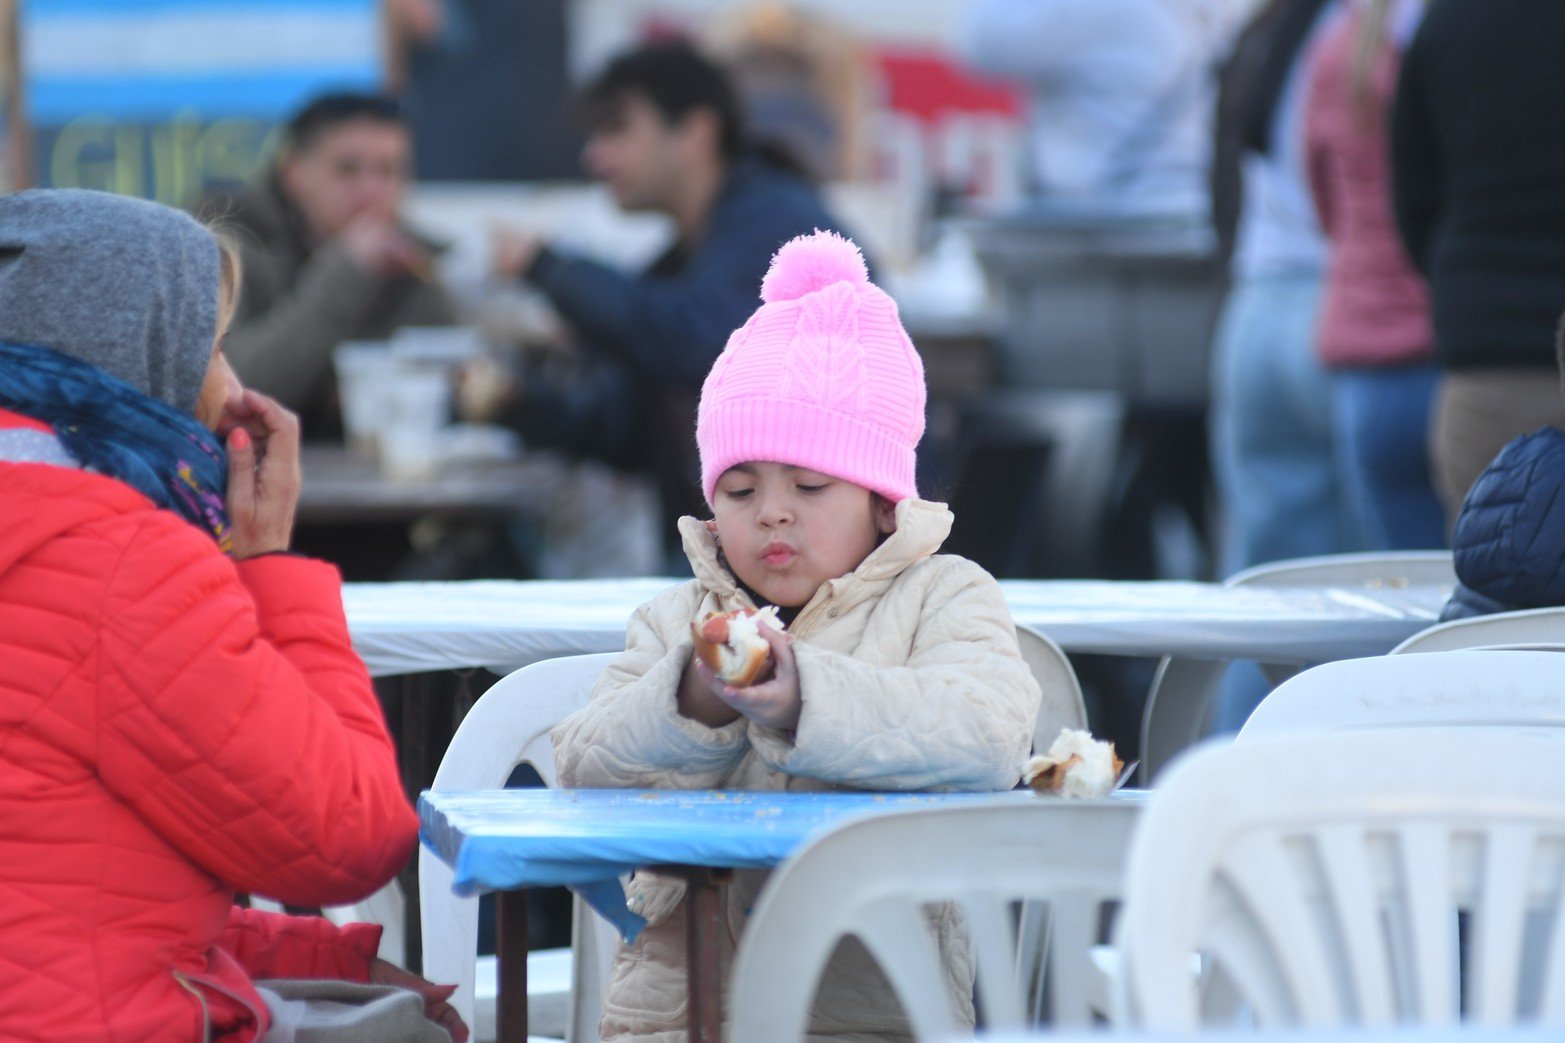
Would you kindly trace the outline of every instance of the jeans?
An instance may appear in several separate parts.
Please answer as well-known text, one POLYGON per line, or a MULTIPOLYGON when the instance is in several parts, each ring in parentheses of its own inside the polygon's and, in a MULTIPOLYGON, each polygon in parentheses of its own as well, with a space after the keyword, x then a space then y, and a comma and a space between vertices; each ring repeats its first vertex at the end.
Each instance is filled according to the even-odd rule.
POLYGON ((1333 377, 1334 413, 1339 464, 1361 543, 1366 550, 1411 550, 1440 548, 1447 545, 1444 511, 1433 486, 1427 449, 1431 415, 1441 370, 1433 363, 1383 368, 1338 370, 1333 377))
MULTIPOLYGON (((1224 305, 1214 347, 1211 417, 1211 455, 1220 508, 1218 563, 1221 576, 1264 562, 1357 549, 1333 449, 1332 383, 1317 357, 1314 332, 1322 279, 1314 272, 1237 279, 1224 305)), ((1218 689, 1212 727, 1217 732, 1236 732, 1270 687, 1255 663, 1234 663, 1218 689)))
POLYGON ((1318 273, 1243 278, 1235 283, 1225 304, 1216 336, 1211 414, 1212 457, 1220 507, 1219 571, 1225 575, 1259 563, 1357 549, 1333 451, 1332 382, 1315 355, 1315 323, 1321 283, 1318 273))

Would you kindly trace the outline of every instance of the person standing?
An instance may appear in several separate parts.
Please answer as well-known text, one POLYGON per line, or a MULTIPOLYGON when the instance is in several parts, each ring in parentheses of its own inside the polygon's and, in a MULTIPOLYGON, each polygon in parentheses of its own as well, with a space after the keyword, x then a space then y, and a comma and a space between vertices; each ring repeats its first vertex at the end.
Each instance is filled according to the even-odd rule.
MULTIPOLYGON (((1246 27, 1225 70, 1219 100, 1217 155, 1237 163, 1239 201, 1230 270, 1232 280, 1215 335, 1209 420, 1212 464, 1219 505, 1218 573, 1225 576, 1264 562, 1341 552, 1353 548, 1350 519, 1334 456, 1330 380, 1316 352, 1316 326, 1327 248, 1307 192, 1304 150, 1305 84, 1312 49, 1340 10, 1340 0, 1271 0, 1246 27)), ((1215 728, 1235 732, 1269 688, 1254 663, 1236 663, 1219 690, 1215 728)), ((1213 192, 1221 198, 1222 177, 1215 176, 1213 192)))
POLYGON ((1392 121, 1392 168, 1396 219, 1408 256, 1429 282, 1436 356, 1443 367, 1429 439, 1436 483, 1449 519, 1454 519, 1475 479, 1510 440, 1544 425, 1565 426, 1551 346, 1555 323, 1565 300, 1565 141, 1565 80, 1558 75, 1558 57, 1565 45, 1565 6, 1543 0, 1434 0, 1410 45, 1400 73, 1392 121))
POLYGON ((1242 193, 1231 272, 1232 284, 1219 321, 1214 348, 1211 414, 1212 458, 1221 511, 1220 572, 1225 575, 1263 562, 1351 550, 1348 521, 1333 453, 1330 382, 1316 354, 1315 331, 1327 248, 1307 192, 1304 151, 1304 94, 1310 51, 1339 9, 1338 0, 1273 0, 1242 34, 1223 84, 1218 132, 1239 137, 1242 193))
POLYGON ((1388 119, 1400 56, 1424 11, 1424 0, 1359 0, 1320 45, 1308 87, 1306 139, 1311 192, 1322 227, 1331 244, 1318 337, 1319 356, 1331 372, 1336 454, 1361 546, 1368 550, 1426 549, 1446 545, 1444 514, 1431 482, 1427 442, 1432 403, 1440 371, 1433 361, 1427 288, 1405 258, 1391 212, 1388 119))
POLYGON ((1208 175, 1215 61, 1229 18, 1212 0, 979 0, 967 6, 958 45, 965 62, 986 73, 1017 78, 1028 90, 1033 158, 1031 168, 1038 202, 1121 216, 1183 217, 1208 221, 1208 175))

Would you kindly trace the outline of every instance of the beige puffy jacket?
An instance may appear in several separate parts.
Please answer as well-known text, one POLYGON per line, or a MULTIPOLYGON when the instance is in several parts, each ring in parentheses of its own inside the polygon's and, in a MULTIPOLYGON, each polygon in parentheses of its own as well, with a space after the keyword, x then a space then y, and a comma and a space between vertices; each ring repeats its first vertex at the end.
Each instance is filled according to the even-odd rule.
MULTIPOLYGON (((552 734, 562 786, 763 790, 1003 790, 1015 786, 1028 751, 1041 694, 1020 655, 1009 609, 994 578, 965 558, 935 555, 953 520, 942 504, 910 500, 897 505, 897 529, 853 572, 824 584, 791 624, 804 708, 793 736, 742 720, 714 729, 678 715, 675 696, 691 651, 688 624, 708 611, 753 605, 718 556, 716 544, 702 522, 687 517, 679 523, 696 578, 643 604, 629 623, 626 651, 604 672, 588 706, 561 723, 552 734)), ((643 872, 632 881, 629 894, 650 925, 618 954, 607 990, 601 1027, 603 1040, 684 1043, 686 1004, 683 883, 643 872)), ((843 1041, 905 1039, 908 1029, 883 979, 861 946, 847 942, 836 954, 823 979, 811 1021, 812 1039, 843 1041)), ((971 1022, 972 956, 953 912, 934 915, 957 1009, 971 1022)), ((766 873, 741 870, 727 892, 724 965, 731 968, 734 948, 766 873)))

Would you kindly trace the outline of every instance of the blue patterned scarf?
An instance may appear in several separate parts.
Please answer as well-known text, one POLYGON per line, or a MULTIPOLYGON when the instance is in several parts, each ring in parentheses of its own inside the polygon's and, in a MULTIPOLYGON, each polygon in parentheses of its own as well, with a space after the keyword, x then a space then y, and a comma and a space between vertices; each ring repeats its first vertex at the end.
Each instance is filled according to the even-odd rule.
POLYGON ((227 455, 214 435, 191 416, 147 395, 103 370, 48 349, 0 342, 0 407, 50 425, 63 447, 87 469, 124 481, 160 507, 171 510, 213 536, 225 554, 232 548, 232 532, 225 508, 227 455))

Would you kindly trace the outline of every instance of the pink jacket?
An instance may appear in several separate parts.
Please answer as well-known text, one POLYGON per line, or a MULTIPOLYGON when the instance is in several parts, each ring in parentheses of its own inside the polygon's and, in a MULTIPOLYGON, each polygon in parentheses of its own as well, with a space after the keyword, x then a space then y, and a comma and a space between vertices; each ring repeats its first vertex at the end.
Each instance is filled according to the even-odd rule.
POLYGON ((1386 126, 1401 56, 1387 45, 1372 76, 1372 109, 1367 118, 1358 111, 1352 84, 1353 53, 1363 11, 1360 7, 1330 30, 1316 53, 1307 100, 1306 143, 1310 188, 1324 229, 1332 245, 1318 335, 1321 360, 1330 367, 1375 367, 1421 362, 1431 357, 1432 339, 1427 288, 1406 258, 1394 223, 1390 191, 1390 151, 1386 126))

